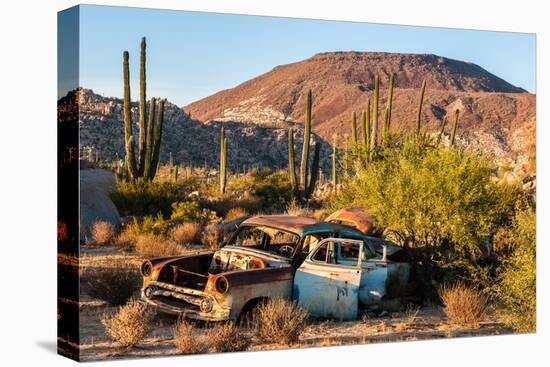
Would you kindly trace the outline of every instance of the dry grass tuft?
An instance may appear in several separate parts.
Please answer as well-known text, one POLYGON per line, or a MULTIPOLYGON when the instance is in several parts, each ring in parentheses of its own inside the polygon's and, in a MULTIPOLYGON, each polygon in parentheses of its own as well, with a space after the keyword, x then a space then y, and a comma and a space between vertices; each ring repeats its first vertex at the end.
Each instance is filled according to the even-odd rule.
POLYGON ((179 319, 173 328, 173 336, 174 344, 179 351, 184 354, 191 354, 204 353, 208 351, 208 344, 204 336, 198 335, 194 335, 195 328, 193 324, 183 319, 179 319))
POLYGON ((251 343, 251 339, 242 334, 238 328, 232 323, 219 324, 203 331, 198 329, 190 322, 183 320, 178 320, 173 329, 174 339, 174 343, 180 352, 184 354, 192 354, 212 352, 231 352, 247 350, 251 343))
POLYGON ((140 235, 137 239, 136 246, 136 250, 138 254, 144 257, 155 257, 170 256, 179 255, 183 253, 183 248, 177 243, 171 239, 167 239, 161 236, 149 235, 140 235))
POLYGON ((442 286, 439 293, 444 305, 444 311, 451 322, 457 325, 467 327, 478 327, 480 322, 485 318, 488 305, 488 300, 482 293, 462 282, 459 282, 453 285, 442 286))
POLYGON ((215 249, 219 248, 220 244, 221 237, 220 231, 217 224, 213 223, 205 227, 201 235, 202 239, 202 243, 207 246, 211 249, 215 249))
POLYGON ((224 220, 225 219, 227 221, 241 217, 246 216, 249 214, 247 210, 243 208, 239 207, 234 207, 229 210, 225 216, 224 220))
POLYGON ((92 237, 94 243, 100 245, 106 244, 112 241, 114 237, 116 232, 116 228, 112 223, 105 221, 98 221, 93 224, 91 229, 92 237))
POLYGON ((420 308, 416 306, 411 306, 406 309, 403 316, 403 321, 398 323, 394 325, 394 327, 398 332, 410 330, 414 327, 415 322, 417 321, 418 315, 420 308))
POLYGON ((138 270, 124 265, 117 264, 115 267, 103 268, 89 268, 84 271, 84 278, 88 287, 87 292, 91 297, 103 300, 113 305, 121 305, 128 301, 140 287, 142 279, 138 270))
POLYGON ((218 325, 213 328, 209 329, 206 335, 206 338, 212 341, 214 352, 230 352, 243 351, 247 350, 251 343, 251 339, 246 336, 232 323, 227 323, 218 325))
POLYGON ((299 340, 300 335, 307 325, 309 313, 295 303, 284 299, 274 299, 261 304, 256 308, 254 313, 253 318, 256 329, 256 333, 259 339, 265 342, 288 345, 299 340))
POLYGON ((310 208, 301 206, 297 201, 293 200, 288 205, 286 209, 286 214, 291 215, 301 216, 313 218, 314 214, 314 210, 310 208))
POLYGON ((178 225, 171 230, 171 238, 176 242, 183 245, 193 243, 197 239, 201 229, 199 224, 195 222, 187 222, 182 224, 178 225))
POLYGON ((145 338, 152 328, 153 315, 147 311, 146 306, 142 305, 136 299, 131 299, 126 305, 119 307, 118 311, 113 316, 105 314, 101 317, 101 321, 105 327, 106 333, 109 337, 123 346, 128 347, 134 346, 145 338))

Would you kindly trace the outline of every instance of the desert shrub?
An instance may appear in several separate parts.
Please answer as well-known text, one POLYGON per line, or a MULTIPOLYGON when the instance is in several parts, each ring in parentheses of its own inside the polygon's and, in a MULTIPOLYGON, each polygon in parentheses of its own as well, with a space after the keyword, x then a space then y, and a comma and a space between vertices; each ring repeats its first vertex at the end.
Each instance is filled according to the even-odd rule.
POLYGON ((171 231, 171 239, 180 244, 187 244, 191 243, 196 240, 199 234, 201 229, 199 224, 195 222, 188 222, 175 226, 171 231))
POLYGON ((365 165, 358 163, 354 166, 355 174, 344 180, 342 190, 329 201, 328 208, 335 210, 351 206, 362 206, 367 208, 375 215, 377 227, 383 228, 406 249, 413 268, 412 275, 418 285, 419 295, 435 297, 433 281, 442 283, 460 278, 479 284, 487 284, 490 273, 487 268, 480 266, 480 261, 485 255, 486 243, 496 229, 511 220, 520 194, 520 186, 497 182, 493 179, 494 165, 480 155, 451 147, 434 148, 425 142, 408 139, 404 143, 384 150, 378 158, 365 165))
POLYGON ((201 234, 201 241, 203 245, 205 245, 211 249, 216 249, 219 247, 220 243, 223 239, 221 237, 220 231, 216 223, 213 223, 206 226, 203 230, 201 234))
POLYGON ((214 352, 234 352, 247 350, 251 343, 251 339, 246 336, 232 323, 224 323, 216 326, 208 330, 206 338, 212 341, 214 352))
POLYGON ((488 305, 488 300, 481 292, 472 287, 467 285, 463 282, 458 282, 452 285, 445 285, 440 288, 439 293, 444 306, 444 311, 450 321, 457 325, 469 327, 478 327, 480 322, 485 318, 488 305))
POLYGON ((172 209, 170 219, 176 221, 190 222, 191 221, 200 221, 202 216, 202 211, 201 206, 198 200, 191 200, 187 201, 178 201, 171 204, 172 209))
POLYGON ((297 201, 293 199, 287 206, 286 209, 286 213, 290 215, 292 215, 308 217, 312 218, 313 216, 314 210, 306 206, 304 206, 300 205, 297 201))
POLYGON ((287 345, 299 340, 299 337, 307 324, 309 313, 294 302, 283 299, 276 299, 267 301, 258 305, 254 311, 253 318, 253 322, 256 328, 256 334, 259 339, 265 342, 282 344, 287 345))
POLYGON ((510 254, 502 263, 498 270, 497 282, 494 291, 496 298, 503 305, 498 313, 499 319, 505 324, 520 332, 534 332, 536 328, 536 218, 534 210, 528 209, 517 213, 510 232, 509 245, 512 249, 510 254))
POLYGON ((154 217, 149 215, 142 218, 141 219, 134 217, 130 223, 126 227, 122 233, 124 237, 132 242, 136 242, 138 237, 142 235, 148 235, 163 236, 167 234, 169 229, 169 224, 163 217, 161 213, 159 213, 154 217))
POLYGON ((91 297, 106 301, 112 305, 121 305, 128 301, 140 287, 142 279, 138 270, 125 265, 115 265, 117 266, 106 268, 89 268, 84 271, 84 278, 88 287, 87 292, 91 297))
POLYGON ((207 352, 209 348, 209 341, 202 335, 196 335, 197 333, 193 324, 183 319, 179 319, 173 327, 173 336, 174 344, 179 351, 184 354, 194 354, 207 352))
POLYGON ((131 347, 143 340, 152 329, 153 314, 149 313, 145 305, 140 304, 137 300, 131 299, 127 304, 120 306, 117 312, 113 315, 103 314, 101 321, 105 327, 106 333, 110 338, 126 347, 131 347))
POLYGON ((235 207, 230 209, 229 209, 224 219, 227 221, 241 217, 248 215, 248 211, 243 208, 239 207, 235 207))
POLYGON ((93 223, 91 230, 93 242, 96 244, 101 245, 108 243, 114 238, 116 232, 116 228, 112 223, 105 221, 98 221, 93 223))
POLYGON ((118 181, 116 190, 110 196, 118 210, 125 215, 140 215, 153 214, 161 211, 165 216, 169 216, 171 212, 171 206, 173 202, 186 200, 188 194, 197 188, 186 184, 161 181, 148 181, 141 179, 133 181, 118 181))
POLYGON ((176 347, 182 354, 192 354, 212 352, 229 352, 244 351, 250 346, 251 340, 245 335, 232 323, 217 324, 206 329, 201 329, 197 328, 190 322, 180 319, 173 328, 173 339, 176 347))
POLYGON ((260 200, 262 204, 260 209, 256 203, 253 208, 249 208, 245 202, 238 205, 247 208, 249 212, 261 210, 266 211, 283 211, 292 198, 292 193, 287 170, 275 170, 268 168, 253 168, 247 174, 238 176, 231 179, 228 184, 228 191, 232 192, 247 193, 260 200))
POLYGON ((183 252, 183 248, 177 243, 173 240, 161 236, 151 235, 144 234, 139 236, 136 243, 136 250, 138 254, 144 257, 158 257, 179 255, 183 252))

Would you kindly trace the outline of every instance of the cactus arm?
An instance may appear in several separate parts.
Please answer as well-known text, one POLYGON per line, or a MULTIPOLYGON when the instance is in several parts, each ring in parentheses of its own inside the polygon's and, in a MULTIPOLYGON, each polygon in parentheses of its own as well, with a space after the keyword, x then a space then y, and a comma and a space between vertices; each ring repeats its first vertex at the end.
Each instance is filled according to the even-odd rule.
POLYGON ((163 124, 164 118, 164 108, 165 100, 161 98, 158 102, 157 119, 155 129, 154 140, 152 152, 152 162, 148 177, 152 180, 156 174, 157 169, 159 161, 160 153, 160 149, 162 137, 163 124))
POLYGON ((134 152, 134 144, 132 130, 131 94, 130 91, 129 56, 128 51, 123 51, 123 71, 124 93, 124 102, 123 109, 125 137, 125 156, 127 172, 130 179, 136 179, 137 175, 134 152))
POLYGON ((314 193, 318 177, 319 171, 320 148, 320 144, 321 143, 317 142, 314 149, 314 154, 311 169, 310 180, 306 193, 306 199, 309 199, 313 193, 314 193))
POLYGON ((452 133, 451 136, 450 145, 453 146, 455 142, 456 133, 458 124, 459 116, 459 111, 457 108, 455 111, 455 119, 453 125, 452 133))
POLYGON ((306 102, 306 111, 304 133, 302 153, 301 159, 300 172, 300 185, 305 193, 308 187, 308 171, 309 151, 310 143, 311 121, 312 97, 312 93, 309 89, 306 102))
POLYGON ((358 141, 357 134, 357 126, 356 117, 356 113, 354 110, 352 113, 352 143, 355 145, 357 145, 358 141))
POLYGON ((152 163, 154 127, 155 123, 154 118, 156 101, 154 97, 150 99, 149 108, 148 121, 146 131, 147 131, 145 153, 145 158, 143 171, 145 179, 150 179, 149 175, 151 168, 152 163))
POLYGON ((370 151, 371 157, 377 145, 378 122, 378 110, 379 88, 379 80, 378 76, 375 77, 374 96, 373 115, 373 119, 371 137, 370 151))
POLYGON ((439 146, 440 142, 441 142, 444 131, 447 121, 447 117, 445 116, 442 123, 438 136, 436 144, 436 146, 439 146))
POLYGON ((426 85, 426 80, 423 80, 421 89, 419 97, 417 113, 417 119, 416 124, 417 122, 417 134, 420 134, 421 126, 422 107, 423 103, 426 85))
POLYGON ((292 190, 295 197, 297 197, 298 188, 297 186, 296 169, 295 165, 294 142, 294 137, 293 139, 294 132, 291 127, 288 131, 288 153, 289 177, 291 185, 292 190))
POLYGON ((143 176, 144 172, 146 149, 146 137, 147 133, 146 128, 146 91, 146 44, 145 37, 142 37, 141 42, 140 67, 140 88, 139 111, 139 131, 138 154, 138 171, 140 176, 143 176))

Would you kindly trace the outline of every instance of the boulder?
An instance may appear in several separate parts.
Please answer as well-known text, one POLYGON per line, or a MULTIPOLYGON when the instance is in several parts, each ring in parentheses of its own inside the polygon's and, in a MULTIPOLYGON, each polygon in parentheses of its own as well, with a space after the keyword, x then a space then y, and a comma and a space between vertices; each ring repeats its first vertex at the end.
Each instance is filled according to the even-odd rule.
POLYGON ((86 169, 80 171, 80 228, 82 239, 87 243, 91 238, 91 228, 94 222, 99 221, 107 221, 119 228, 121 223, 119 214, 109 195, 116 188, 114 174, 110 171, 99 169, 86 169))

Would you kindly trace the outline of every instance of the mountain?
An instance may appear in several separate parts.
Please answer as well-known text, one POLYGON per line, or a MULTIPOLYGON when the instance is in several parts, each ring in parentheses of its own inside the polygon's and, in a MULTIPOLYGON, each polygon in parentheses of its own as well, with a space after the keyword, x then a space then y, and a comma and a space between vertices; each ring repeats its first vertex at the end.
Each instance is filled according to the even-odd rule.
MULTIPOLYGON (((426 79, 427 85, 422 116, 425 128, 429 131, 438 131, 446 114, 450 117, 457 108, 461 113, 458 134, 461 143, 481 150, 503 164, 508 164, 522 173, 534 174, 535 123, 536 119, 535 96, 509 83, 474 64, 427 54, 411 54, 368 52, 329 52, 317 54, 306 60, 276 67, 270 71, 230 89, 224 90, 183 107, 194 118, 201 121, 229 121, 284 128, 293 124, 301 124, 304 119, 306 94, 310 88, 313 93, 313 131, 326 141, 332 141, 333 135, 337 135, 337 142, 341 147, 350 135, 351 115, 354 110, 360 115, 365 108, 367 97, 372 99, 375 74, 380 78, 380 121, 385 107, 386 91, 390 73, 395 75, 392 117, 392 131, 399 134, 408 131, 415 126, 418 96, 422 81, 426 79)), ((450 123, 445 134, 450 133, 450 123)))
MULTIPOLYGON (((167 101, 165 105, 163 132, 160 159, 167 163, 171 152, 175 163, 198 166, 218 167, 219 159, 219 142, 221 126, 225 128, 228 144, 228 165, 231 170, 240 171, 256 167, 282 168, 287 166, 288 156, 287 129, 264 127, 249 123, 209 121, 205 123, 193 119, 179 107, 167 101)), ((123 99, 106 97, 96 94, 90 89, 80 88, 72 92, 58 102, 58 111, 74 110, 74 99, 78 100, 81 153, 86 154, 90 148, 98 152, 101 160, 112 160, 124 157, 123 99)), ((315 140, 321 145, 321 165, 325 172, 329 171, 331 147, 320 139, 315 140)), ((137 123, 139 115, 137 102, 132 102, 134 132, 138 131, 137 123)), ((295 135, 296 145, 303 143, 303 131, 297 131, 295 135)))

